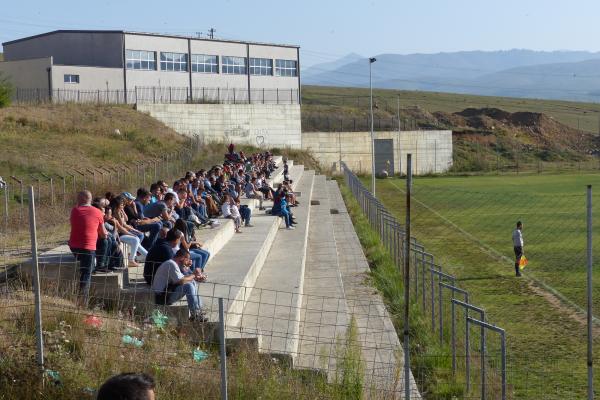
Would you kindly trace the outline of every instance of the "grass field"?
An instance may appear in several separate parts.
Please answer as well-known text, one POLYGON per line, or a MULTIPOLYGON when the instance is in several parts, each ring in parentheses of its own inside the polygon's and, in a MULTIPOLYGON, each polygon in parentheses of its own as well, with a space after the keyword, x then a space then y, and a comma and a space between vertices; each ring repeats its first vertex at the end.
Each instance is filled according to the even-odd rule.
MULTIPOLYGON (((462 94, 374 89, 373 94, 379 107, 374 111, 382 118, 395 116, 399 99, 401 108, 418 106, 430 112, 438 111, 455 112, 471 107, 477 108, 490 107, 499 108, 509 112, 526 111, 544 113, 564 124, 574 128, 590 132, 600 132, 600 104, 563 101, 468 95, 462 94)), ((302 86, 303 112, 310 111, 336 112, 340 114, 355 115, 367 115, 369 108, 369 88, 355 88, 312 86, 302 86)))
MULTIPOLYGON (((595 175, 549 175, 541 176, 463 177, 415 178, 412 219, 413 233, 446 271, 458 277, 458 284, 472 294, 471 302, 487 310, 489 321, 507 330, 509 365, 509 384, 512 398, 545 399, 585 398, 586 370, 585 356, 586 346, 585 319, 570 306, 569 301, 585 308, 585 272, 586 222, 585 190, 587 184, 600 185, 600 177, 595 175), (511 235, 515 222, 520 219, 524 224, 525 253, 530 261, 523 278, 515 278, 511 235), (565 302, 550 294, 545 285, 564 296, 565 302)), ((404 221, 404 179, 378 180, 377 195, 399 220, 404 221)), ((600 305, 600 287, 596 286, 594 292, 596 310, 600 305)), ((600 194, 594 196, 596 216, 600 210, 600 194)), ((600 241, 595 239, 596 249, 600 241)), ((600 276, 596 271, 596 282, 600 276)), ((597 232, 598 223, 593 225, 597 232)))

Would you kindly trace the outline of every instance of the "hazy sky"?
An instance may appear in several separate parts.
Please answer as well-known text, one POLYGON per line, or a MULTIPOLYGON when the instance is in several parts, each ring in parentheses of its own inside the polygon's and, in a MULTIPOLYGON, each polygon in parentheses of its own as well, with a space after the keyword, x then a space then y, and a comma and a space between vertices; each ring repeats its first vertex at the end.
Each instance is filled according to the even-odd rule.
POLYGON ((297 0, 293 1, 211 0, 179 1, 97 0, 10 1, 4 0, 0 14, 0 42, 57 29, 120 29, 177 34, 205 33, 211 27, 216 28, 216 36, 222 38, 296 44, 301 46, 303 66, 334 60, 353 51, 365 56, 383 53, 426 53, 463 50, 492 50, 518 48, 541 50, 600 50, 600 2, 596 0, 505 0, 501 1, 471 0, 416 0, 412 1, 372 0, 297 0))

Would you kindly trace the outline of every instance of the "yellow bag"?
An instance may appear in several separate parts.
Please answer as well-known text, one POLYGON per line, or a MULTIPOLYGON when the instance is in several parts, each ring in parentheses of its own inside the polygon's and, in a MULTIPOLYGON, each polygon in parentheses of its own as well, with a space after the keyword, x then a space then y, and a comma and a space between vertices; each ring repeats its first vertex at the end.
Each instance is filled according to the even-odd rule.
POLYGON ((525 256, 521 256, 521 257, 519 261, 519 267, 521 270, 525 268, 526 265, 527 267, 528 262, 527 258, 525 256))

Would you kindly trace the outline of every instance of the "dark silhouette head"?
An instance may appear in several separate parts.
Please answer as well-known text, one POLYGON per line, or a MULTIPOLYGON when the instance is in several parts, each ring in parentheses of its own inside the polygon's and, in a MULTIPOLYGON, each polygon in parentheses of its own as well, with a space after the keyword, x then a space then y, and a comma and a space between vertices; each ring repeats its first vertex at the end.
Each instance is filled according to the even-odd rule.
POLYGON ((97 396, 97 400, 155 400, 154 394, 155 383, 153 378, 147 374, 123 373, 109 378, 100 388, 97 396))

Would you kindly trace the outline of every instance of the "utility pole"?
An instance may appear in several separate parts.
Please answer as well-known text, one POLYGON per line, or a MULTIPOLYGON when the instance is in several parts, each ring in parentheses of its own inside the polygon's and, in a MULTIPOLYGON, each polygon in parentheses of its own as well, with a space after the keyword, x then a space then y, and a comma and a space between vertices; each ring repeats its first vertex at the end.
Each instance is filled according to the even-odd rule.
POLYGON ((376 58, 372 57, 369 60, 369 77, 370 99, 370 123, 371 145, 372 166, 371 170, 372 174, 372 184, 371 188, 373 196, 376 196, 375 187, 376 164, 375 159, 375 142, 374 127, 373 104, 372 77, 372 69, 371 67, 374 62, 376 62, 376 58))
POLYGON ((210 28, 208 31, 208 36, 210 39, 214 39, 214 33, 217 31, 213 28, 210 28))

